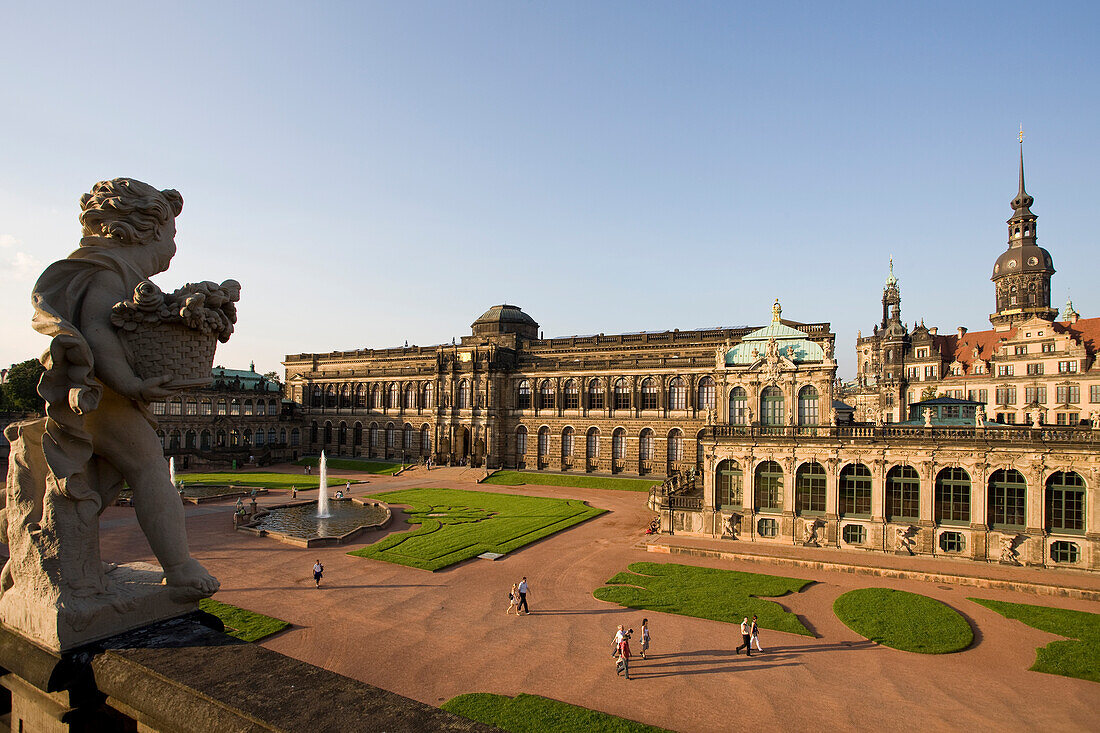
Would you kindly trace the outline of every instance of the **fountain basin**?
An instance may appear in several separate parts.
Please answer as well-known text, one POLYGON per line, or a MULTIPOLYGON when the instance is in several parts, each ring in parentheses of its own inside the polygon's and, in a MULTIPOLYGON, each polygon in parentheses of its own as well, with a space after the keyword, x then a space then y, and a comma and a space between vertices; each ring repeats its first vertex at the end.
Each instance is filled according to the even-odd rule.
POLYGON ((344 498, 340 499, 332 498, 329 505, 330 516, 323 518, 317 517, 317 504, 310 500, 260 508, 249 523, 238 527, 238 531, 248 532, 260 536, 267 536, 285 543, 307 548, 339 545, 349 542, 365 532, 378 530, 387 527, 393 516, 390 508, 382 502, 344 498))
MULTIPOLYGON (((268 489, 258 486, 234 485, 215 485, 197 484, 191 485, 184 483, 184 491, 181 495, 182 500, 196 505, 229 499, 248 498, 254 489, 258 497, 269 493, 268 489)), ((120 505, 132 505, 133 498, 132 489, 122 489, 115 502, 120 505)))

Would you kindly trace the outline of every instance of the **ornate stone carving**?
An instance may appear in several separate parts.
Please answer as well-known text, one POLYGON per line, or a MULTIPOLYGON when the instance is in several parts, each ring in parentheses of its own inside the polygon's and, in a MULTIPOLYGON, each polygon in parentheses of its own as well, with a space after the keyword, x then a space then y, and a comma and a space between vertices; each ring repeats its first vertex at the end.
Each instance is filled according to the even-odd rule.
POLYGON ((999 561, 1001 564, 1014 565, 1018 566, 1021 565, 1016 547, 1019 539, 1019 535, 1002 535, 1000 538, 1000 556, 999 561))
POLYGON ((916 528, 910 525, 900 526, 895 528, 895 553, 902 554, 913 555, 914 536, 917 530, 916 528))
POLYGON ((724 518, 721 538, 737 539, 740 532, 740 526, 741 514, 734 512, 724 518))
POLYGON ((185 286, 168 297, 147 280, 166 269, 175 253, 175 218, 182 209, 182 197, 174 190, 159 191, 133 179, 100 182, 81 199, 84 236, 77 251, 46 268, 33 289, 34 328, 52 339, 39 389, 46 402, 46 417, 14 424, 6 430, 12 453, 0 522, 0 539, 8 543, 10 557, 0 576, 0 621, 52 649, 65 649, 191 610, 198 599, 214 594, 219 584, 188 552, 182 504, 172 483, 148 404, 183 385, 178 375, 202 370, 209 380, 214 340, 230 337, 240 285, 232 281, 185 286), (125 480, 134 492, 137 519, 163 569, 165 586, 152 566, 105 570, 100 560, 98 516, 114 500, 125 480), (150 365, 176 363, 172 371, 149 372, 150 365), (140 338, 149 327, 160 334, 154 339, 140 338))
POLYGON ((820 547, 822 538, 818 531, 823 532, 825 527, 825 521, 815 517, 813 518, 806 518, 802 519, 804 541, 802 545, 807 546, 820 547))

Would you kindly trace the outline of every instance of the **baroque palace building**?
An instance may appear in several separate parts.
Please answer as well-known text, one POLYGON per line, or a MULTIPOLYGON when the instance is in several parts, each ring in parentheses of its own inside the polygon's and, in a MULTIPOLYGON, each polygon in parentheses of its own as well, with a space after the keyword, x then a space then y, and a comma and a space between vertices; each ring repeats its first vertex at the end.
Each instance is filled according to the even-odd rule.
POLYGON ((407 460, 431 457, 438 462, 612 474, 669 476, 702 466, 700 434, 709 421, 762 422, 771 425, 818 425, 833 421, 834 337, 827 323, 804 324, 783 320, 777 300, 771 324, 763 329, 731 328, 540 338, 538 324, 517 306, 495 305, 472 324, 472 334, 457 344, 293 355, 285 357, 287 396, 303 405, 311 451, 407 460), (791 367, 783 378, 766 385, 761 376, 781 366, 791 367))
POLYGON ((166 456, 175 458, 181 469, 207 465, 254 462, 265 463, 297 459, 302 451, 303 429, 299 407, 283 399, 282 388, 277 382, 257 373, 253 364, 247 371, 214 367, 210 386, 180 392, 164 400, 151 403, 151 410, 158 423, 157 431, 166 456))

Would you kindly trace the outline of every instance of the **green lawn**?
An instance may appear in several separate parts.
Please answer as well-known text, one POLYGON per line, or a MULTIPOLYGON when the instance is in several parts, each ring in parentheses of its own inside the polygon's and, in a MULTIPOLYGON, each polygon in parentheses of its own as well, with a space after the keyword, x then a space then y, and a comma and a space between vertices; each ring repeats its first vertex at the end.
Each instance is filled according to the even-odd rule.
POLYGON ((472 693, 458 696, 444 703, 441 707, 449 712, 514 733, 574 733, 581 730, 587 733, 672 733, 664 729, 647 725, 628 719, 546 698, 522 693, 513 698, 489 693, 472 693))
MULTIPOLYGON (((399 463, 349 458, 327 458, 327 467, 343 470, 357 471, 374 474, 391 475, 402 469, 403 464, 399 463)), ((309 466, 316 468, 319 466, 319 457, 308 457, 299 460, 292 465, 309 466)))
POLYGON ((413 532, 392 534, 370 546, 348 553, 434 571, 487 552, 506 553, 600 514, 606 510, 590 507, 580 501, 511 495, 450 489, 409 489, 376 494, 371 497, 389 503, 410 506, 408 523, 421 525, 413 532))
POLYGON ((975 598, 968 598, 1008 618, 1018 620, 1034 628, 1069 638, 1052 642, 1037 649, 1036 660, 1029 670, 1100 682, 1100 614, 1042 606, 1004 602, 975 598))
MULTIPOLYGON (((193 473, 177 474, 176 479, 187 484, 255 486, 270 489, 283 489, 288 490, 294 485, 300 490, 316 489, 320 483, 316 474, 308 476, 296 474, 239 471, 239 472, 193 473)), ((342 485, 346 483, 347 479, 328 477, 328 486, 342 485)))
POLYGON ((210 599, 202 599, 199 603, 200 609, 219 618, 226 625, 226 633, 241 640, 251 642, 257 641, 277 632, 289 626, 288 622, 243 609, 235 606, 210 599))
POLYGON ((662 481, 651 480, 577 475, 549 474, 539 472, 499 471, 488 478, 483 483, 514 486, 526 484, 562 486, 580 488, 606 489, 645 492, 662 481))
POLYGON ((763 600, 760 596, 778 597, 801 590, 813 581, 785 577, 682 565, 639 562, 628 566, 629 572, 619 573, 593 592, 596 598, 631 608, 650 610, 740 624, 743 618, 757 614, 760 628, 812 636, 796 616, 772 601, 763 600))
POLYGON ((939 654, 963 651, 973 642, 973 632, 968 622, 956 611, 937 600, 919 594, 884 588, 865 588, 851 591, 837 598, 833 607, 835 615, 852 630, 872 641, 898 650, 928 654, 939 654))

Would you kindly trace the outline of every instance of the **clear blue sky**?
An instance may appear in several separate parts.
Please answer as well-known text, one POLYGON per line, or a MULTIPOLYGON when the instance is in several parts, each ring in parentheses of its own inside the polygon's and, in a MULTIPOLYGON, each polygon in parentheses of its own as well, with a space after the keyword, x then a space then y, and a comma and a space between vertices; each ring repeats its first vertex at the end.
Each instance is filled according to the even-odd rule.
POLYGON ((833 322, 843 375, 854 373, 853 340, 877 321, 888 256, 895 255, 905 317, 949 330, 987 328, 993 301, 991 266, 1007 242, 1008 203, 1016 193, 1017 128, 1025 125, 1028 189, 1036 199, 1040 241, 1055 258, 1054 301, 1060 308, 1069 292, 1084 317, 1099 316, 1097 237, 1100 4, 1092 3, 766 3, 510 2, 260 3, 10 3, 5 9, 0 69, 0 365, 39 355, 47 341, 30 329, 29 289, 42 266, 71 252, 80 237, 77 200, 97 180, 124 175, 180 190, 185 199, 174 266, 157 280, 167 288, 191 280, 236 277, 243 285, 238 331, 216 357, 225 366, 276 369, 287 353, 448 342, 493 303, 518 303, 551 335, 766 323, 775 296, 790 319, 833 322))

